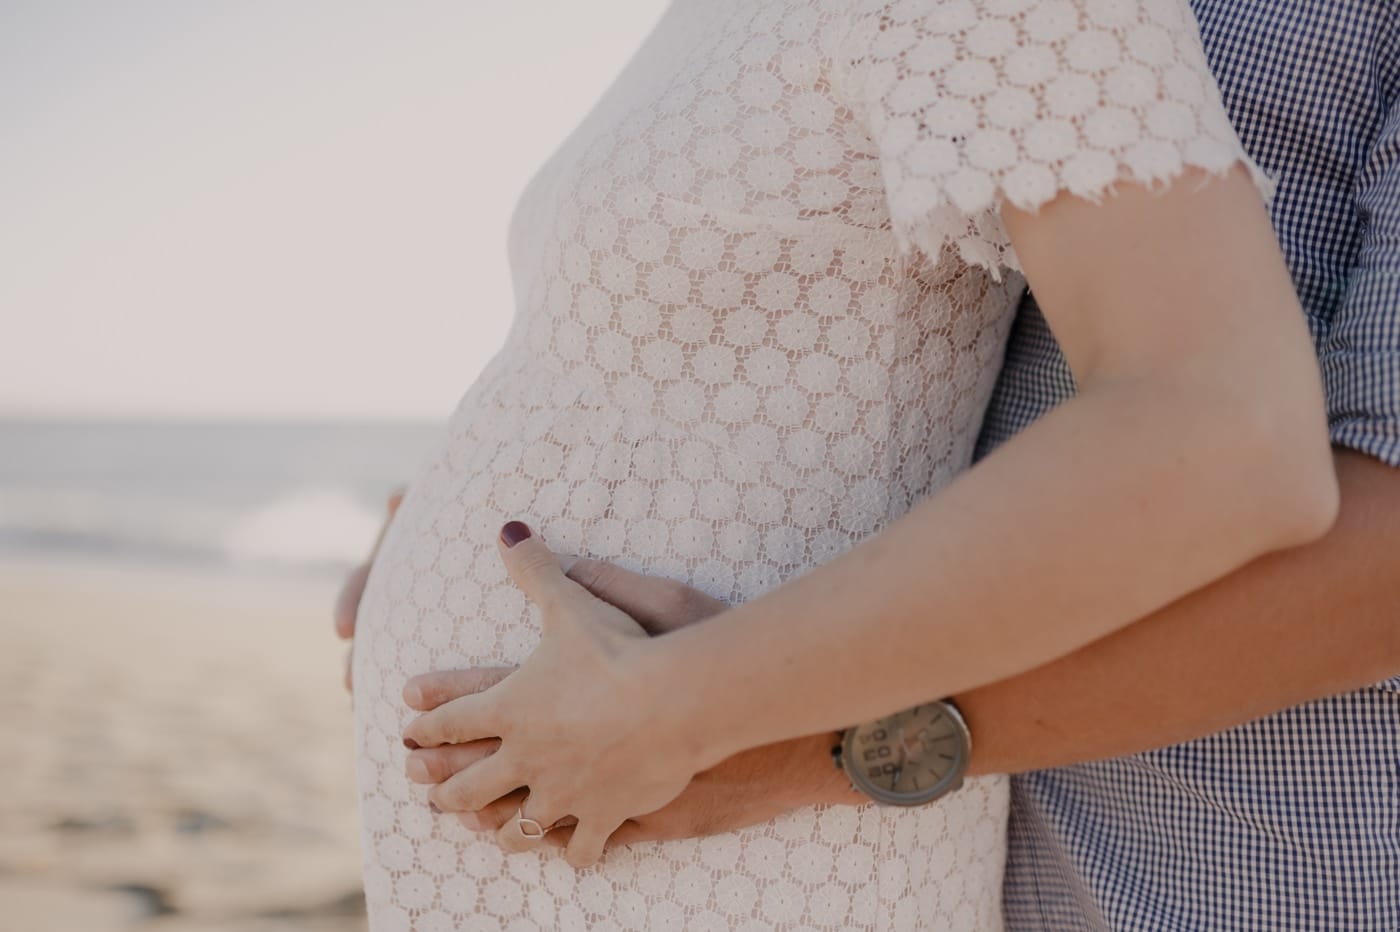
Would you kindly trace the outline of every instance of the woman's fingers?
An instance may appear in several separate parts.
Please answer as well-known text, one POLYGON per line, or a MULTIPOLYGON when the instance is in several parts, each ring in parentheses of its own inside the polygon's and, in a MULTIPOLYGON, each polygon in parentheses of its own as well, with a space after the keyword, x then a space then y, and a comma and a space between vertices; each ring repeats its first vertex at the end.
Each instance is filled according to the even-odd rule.
MULTIPOLYGON (((459 818, 470 830, 498 832, 516 818, 529 792, 527 788, 521 788, 493 802, 481 810, 460 814, 459 818)), ((544 841, 555 847, 565 847, 570 839, 578 820, 570 816, 563 816, 547 834, 544 841)))
POLYGON ((607 820, 594 818, 576 825, 565 850, 566 861, 574 868, 583 868, 592 866, 600 860, 609 837, 619 824, 609 824, 607 820))
POLYGON ((498 832, 508 820, 513 819, 528 794, 528 789, 520 788, 494 801, 484 808, 474 812, 462 813, 459 817, 463 824, 475 831, 498 832))
POLYGON ((569 595, 591 597, 576 583, 565 575, 556 556, 523 522, 512 521, 504 525, 498 539, 499 550, 508 573, 527 598, 543 609, 543 622, 547 634, 552 613, 550 609, 559 604, 569 595))
MULTIPOLYGON (((459 814, 459 819, 471 830, 499 832, 508 820, 514 820, 519 807, 528 794, 527 790, 521 789, 479 812, 459 814)), ((629 819, 608 837, 606 844, 607 848, 630 845, 635 843, 659 840, 658 836, 629 819)), ((570 817, 566 817, 547 833, 541 843, 557 848, 568 848, 577 827, 577 821, 570 817)))
POLYGON ((523 803, 518 805, 516 810, 507 816, 496 833, 497 844, 508 852, 515 853, 535 849, 547 839, 553 825, 567 815, 560 808, 541 797, 530 795, 526 792, 523 803), (528 827, 529 835, 521 827, 519 821, 522 814, 536 824, 528 827), (544 836, 533 835, 536 825, 545 832, 544 836))
POLYGON ((481 692, 497 684, 517 668, 513 667, 487 668, 483 667, 463 670, 439 671, 418 676, 409 680, 403 691, 404 700, 411 708, 421 711, 430 711, 445 703, 464 696, 481 692))
POLYGON ((412 721, 404 731, 404 745, 410 749, 435 747, 446 744, 462 744, 486 738, 500 737, 504 730, 498 708, 498 689, 492 688, 480 693, 460 697, 437 707, 412 721))
POLYGON ((412 782, 422 784, 434 784, 443 782, 495 752, 500 746, 499 739, 486 739, 465 744, 454 744, 414 750, 409 753, 405 767, 406 774, 412 782))
POLYGON ((451 812, 477 811, 521 787, 523 782, 516 766, 507 753, 496 753, 490 755, 429 790, 429 800, 441 810, 451 812))

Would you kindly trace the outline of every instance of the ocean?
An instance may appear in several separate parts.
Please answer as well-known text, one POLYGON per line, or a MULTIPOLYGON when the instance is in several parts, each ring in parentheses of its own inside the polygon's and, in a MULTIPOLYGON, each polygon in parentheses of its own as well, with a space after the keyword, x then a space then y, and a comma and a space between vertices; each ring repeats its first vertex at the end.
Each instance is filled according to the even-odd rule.
POLYGON ((354 422, 185 422, 0 420, 0 561, 8 557, 75 558, 311 574, 338 572, 364 559, 383 520, 386 495, 409 480, 445 426, 438 421, 354 422))

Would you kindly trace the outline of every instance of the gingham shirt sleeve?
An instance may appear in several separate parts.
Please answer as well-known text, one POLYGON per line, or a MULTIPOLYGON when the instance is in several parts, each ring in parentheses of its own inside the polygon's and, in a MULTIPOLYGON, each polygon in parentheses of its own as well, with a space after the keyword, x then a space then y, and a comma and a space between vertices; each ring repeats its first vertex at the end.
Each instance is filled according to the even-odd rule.
POLYGON ((1346 297, 1332 321, 1325 339, 1319 345, 1333 443, 1376 457, 1400 468, 1400 103, 1392 106, 1358 176, 1357 203, 1364 220, 1359 248, 1348 279, 1346 297))

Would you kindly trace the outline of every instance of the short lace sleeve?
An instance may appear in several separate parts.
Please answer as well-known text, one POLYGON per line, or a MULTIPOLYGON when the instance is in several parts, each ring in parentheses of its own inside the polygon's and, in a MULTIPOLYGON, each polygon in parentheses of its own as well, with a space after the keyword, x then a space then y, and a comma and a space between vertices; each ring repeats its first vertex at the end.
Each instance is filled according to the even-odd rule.
POLYGON ((964 260, 993 270, 1019 267, 998 214, 1002 203, 1033 211, 1063 191, 1094 201, 1121 179, 1150 184, 1168 181, 1192 165, 1218 174, 1243 161, 1266 199, 1272 195, 1272 183, 1246 154, 1231 125, 1206 59, 1195 18, 1184 0, 854 0, 836 47, 834 88, 866 128, 880 161, 894 234, 904 253, 916 247, 935 258, 946 245, 955 246, 964 260))

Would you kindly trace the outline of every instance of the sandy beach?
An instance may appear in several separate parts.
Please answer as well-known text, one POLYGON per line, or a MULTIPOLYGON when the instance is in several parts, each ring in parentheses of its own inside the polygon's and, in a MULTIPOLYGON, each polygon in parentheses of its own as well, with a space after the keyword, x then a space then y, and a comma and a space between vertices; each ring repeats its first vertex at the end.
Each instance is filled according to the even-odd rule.
POLYGON ((0 563, 0 877, 0 927, 25 932, 176 932, 354 932, 363 928, 348 697, 340 686, 342 651, 331 632, 329 616, 336 578, 271 578, 80 563, 10 562, 0 563))

